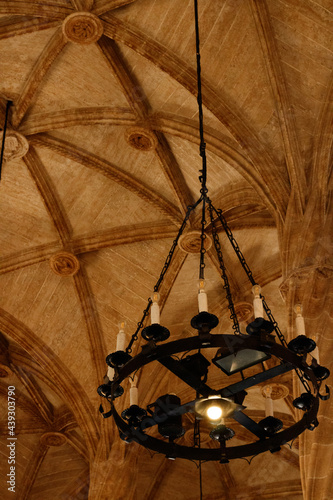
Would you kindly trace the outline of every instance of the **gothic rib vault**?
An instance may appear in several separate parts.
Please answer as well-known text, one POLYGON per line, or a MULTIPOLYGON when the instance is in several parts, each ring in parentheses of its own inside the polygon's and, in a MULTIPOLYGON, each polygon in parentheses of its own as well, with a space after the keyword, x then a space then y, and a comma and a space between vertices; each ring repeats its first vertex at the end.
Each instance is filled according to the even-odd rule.
MULTIPOLYGON (((133 333, 188 205, 197 198, 199 187, 198 122, 196 96, 195 53, 192 0, 0 0, 0 123, 3 128, 7 100, 12 101, 0 188, 0 377, 1 409, 0 490, 2 499, 14 498, 7 488, 7 385, 16 386, 17 446, 16 488, 18 500, 132 500, 198 499, 198 474, 194 464, 147 454, 134 443, 128 446, 119 440, 112 422, 101 418, 98 409, 101 400, 95 391, 106 371, 105 356, 114 349, 118 320, 126 319, 129 333, 133 333)), ((287 339, 295 335, 293 306, 302 302, 308 335, 317 337, 321 362, 332 371, 333 324, 332 193, 332 0, 200 0, 200 10, 205 139, 208 153, 208 189, 214 204, 222 209, 287 339)), ((203 464, 204 500, 266 499, 331 500, 332 466, 332 405, 321 403, 318 428, 276 453, 257 456, 250 465, 240 459, 227 465, 203 464)), ((174 338, 193 333, 189 321, 196 311, 197 254, 196 238, 200 217, 193 217, 182 247, 178 249, 161 291, 163 307, 162 318, 174 338)), ((244 323, 252 320, 251 288, 220 232, 239 318, 244 323)), ((217 334, 231 331, 216 260, 209 249, 207 269, 209 308, 222 319, 217 334)), ((150 374, 140 377, 140 398, 149 401, 170 390, 185 400, 191 396, 182 384, 170 380, 156 365, 150 374)), ((288 373, 275 381, 275 412, 288 426, 296 417, 292 402, 299 387, 288 373)), ((261 387, 251 390, 247 402, 249 414, 259 421, 265 413, 261 387)), ((236 423, 234 440, 247 441, 247 431, 236 423)))

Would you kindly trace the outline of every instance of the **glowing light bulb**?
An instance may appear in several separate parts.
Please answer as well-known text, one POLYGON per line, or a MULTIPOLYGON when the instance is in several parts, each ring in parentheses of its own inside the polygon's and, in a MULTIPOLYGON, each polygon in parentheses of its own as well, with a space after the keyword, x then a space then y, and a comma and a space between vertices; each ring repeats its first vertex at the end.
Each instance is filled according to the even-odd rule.
POLYGON ((213 405, 209 407, 207 411, 207 415, 210 420, 219 420, 222 416, 222 409, 218 406, 213 405))

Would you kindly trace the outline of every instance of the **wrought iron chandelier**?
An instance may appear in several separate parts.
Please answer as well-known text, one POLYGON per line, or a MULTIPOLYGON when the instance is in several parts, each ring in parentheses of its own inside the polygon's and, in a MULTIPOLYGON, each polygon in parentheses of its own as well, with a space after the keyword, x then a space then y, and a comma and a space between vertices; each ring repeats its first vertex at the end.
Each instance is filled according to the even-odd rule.
POLYGON ((301 308, 297 306, 296 328, 298 335, 288 343, 281 331, 220 209, 216 209, 208 195, 205 141, 204 143, 199 33, 197 0, 194 0, 196 41, 197 73, 200 143, 200 154, 202 162, 199 179, 201 186, 199 198, 194 205, 189 207, 168 255, 151 297, 141 319, 127 347, 124 323, 120 324, 116 351, 107 356, 108 372, 103 383, 98 389, 98 393, 110 403, 111 409, 107 413, 100 405, 100 410, 104 418, 113 417, 122 439, 128 443, 134 441, 146 448, 163 454, 170 459, 181 458, 201 461, 218 461, 226 464, 230 459, 250 457, 266 451, 278 452, 282 445, 293 440, 307 429, 313 430, 318 424, 317 415, 320 399, 326 400, 330 397, 327 385, 325 394, 320 393, 321 384, 330 374, 328 369, 320 365, 313 354, 317 344, 306 336, 301 308), (177 245, 191 215, 201 205, 201 220, 198 304, 199 313, 191 319, 191 325, 198 333, 193 336, 166 342, 170 335, 169 330, 160 324, 159 290, 170 265, 177 245), (246 415, 246 390, 292 370, 300 380, 303 392, 293 401, 293 405, 304 413, 300 420, 284 430, 283 422, 274 416, 271 399, 266 397, 266 417, 258 422, 246 415), (255 320, 246 326, 246 333, 241 333, 233 301, 218 234, 218 225, 222 227, 252 287, 255 320), (216 316, 208 312, 207 295, 205 289, 205 261, 206 217, 208 217, 214 246, 217 255, 232 324, 233 334, 212 334, 219 321, 216 316), (143 408, 138 403, 137 372, 155 360, 195 391, 193 400, 182 402, 176 394, 164 394, 143 408), (253 437, 253 442, 237 446, 230 446, 226 444, 236 433, 225 424, 233 419, 250 432, 253 437), (214 389, 206 383, 211 363, 221 370, 221 380, 225 381, 227 375, 240 374, 238 381, 214 389), (185 431, 181 417, 187 413, 194 414, 193 432, 194 446, 184 446, 181 439, 185 431), (130 406, 119 414, 116 408, 116 400, 125 393, 122 384, 128 377, 131 381, 130 396, 130 406), (210 435, 213 445, 202 447, 200 441, 200 421, 210 421, 212 429, 210 435), (133 344, 137 341, 140 332, 145 342, 140 353, 132 357, 133 344), (244 370, 255 366, 256 373, 246 377, 244 370), (149 429, 157 427, 159 438, 149 435, 149 429), (150 313, 151 325, 144 327, 150 313), (212 348, 215 355, 209 360, 212 348))

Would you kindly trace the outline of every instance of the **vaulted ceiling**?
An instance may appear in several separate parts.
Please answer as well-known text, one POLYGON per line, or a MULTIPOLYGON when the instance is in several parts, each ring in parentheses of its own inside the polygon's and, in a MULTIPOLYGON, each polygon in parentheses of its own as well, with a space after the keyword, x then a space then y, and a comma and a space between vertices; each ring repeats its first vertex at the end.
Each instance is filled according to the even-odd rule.
MULTIPOLYGON (((198 499, 199 480, 196 465, 182 460, 170 461, 159 455, 152 457, 135 443, 127 445, 120 441, 113 421, 101 418, 97 391, 106 371, 105 356, 114 350, 119 321, 126 320, 129 341, 145 308, 188 206, 199 198, 199 145, 193 0, 0 0, 0 125, 3 129, 7 110, 8 122, 0 187, 0 384, 1 404, 0 497, 14 498, 7 488, 7 386, 15 386, 16 416, 16 499, 141 500, 198 499)), ((316 337, 323 363, 332 370, 330 353, 333 346, 332 175, 332 0, 199 0, 205 140, 207 145, 208 193, 216 207, 221 208, 287 340, 295 336, 293 305, 302 303, 308 336, 316 337)), ((250 465, 239 459, 225 465, 203 464, 204 499, 256 499, 329 500, 332 477, 332 409, 321 402, 318 428, 277 453, 255 457, 250 465)), ((195 334, 189 323, 197 308, 199 211, 190 218, 160 291, 163 324, 169 328, 173 339, 195 334)), ((251 287, 232 253, 224 232, 218 227, 237 313, 243 329, 253 316, 251 287)), ((217 260, 212 249, 207 251, 206 273, 209 307, 221 319, 216 333, 232 333, 217 260)), ((176 392, 184 400, 192 398, 187 389, 155 364, 150 372, 139 376, 140 401, 147 404, 166 392, 176 392)), ((275 411, 287 427, 300 417, 291 405, 299 386, 289 373, 275 379, 275 411)), ((257 421, 264 417, 262 387, 251 388, 246 403, 250 416, 257 421)), ((247 442, 246 430, 234 422, 235 443, 247 442)), ((203 441, 209 441, 208 429, 203 429, 203 441)), ((120 408, 128 406, 129 400, 122 400, 120 408)))

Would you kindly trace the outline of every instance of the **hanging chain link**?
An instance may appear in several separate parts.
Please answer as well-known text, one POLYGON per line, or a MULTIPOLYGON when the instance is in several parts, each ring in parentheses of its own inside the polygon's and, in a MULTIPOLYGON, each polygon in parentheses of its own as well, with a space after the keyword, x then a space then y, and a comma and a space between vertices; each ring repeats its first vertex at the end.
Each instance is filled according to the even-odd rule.
POLYGON ((208 201, 209 207, 210 219, 214 244, 218 259, 222 277, 224 282, 224 286, 223 287, 226 292, 226 297, 228 302, 228 306, 230 313, 230 318, 233 322, 233 329, 235 334, 240 335, 239 323, 235 311, 230 288, 229 280, 227 275, 220 243, 219 238, 214 220, 213 214, 213 210, 211 200, 208 201))
POLYGON ((287 343, 284 336, 281 331, 276 320, 275 319, 264 297, 261 293, 260 296, 262 300, 263 306, 267 316, 274 326, 274 328, 281 343, 283 345, 287 348, 287 343))
MULTIPOLYGON (((202 197, 200 197, 195 204, 187 207, 187 211, 177 235, 172 245, 165 262, 156 285, 154 287, 154 292, 158 292, 160 286, 169 267, 174 253, 180 237, 182 234, 185 228, 191 213, 199 205, 202 200, 202 197)), ((150 308, 153 300, 149 297, 147 306, 143 312, 143 315, 141 319, 137 324, 137 328, 130 340, 129 344, 126 349, 126 353, 129 354, 132 352, 132 347, 134 342, 138 339, 138 335, 140 331, 144 326, 144 322, 149 313, 150 308)))
POLYGON ((137 324, 137 328, 135 332, 132 336, 130 341, 129 344, 126 349, 126 353, 129 354, 132 352, 132 346, 134 342, 138 339, 138 335, 139 331, 143 328, 144 324, 144 322, 149 313, 150 308, 152 303, 152 299, 150 297, 148 300, 148 304, 144 311, 143 310, 143 315, 141 319, 137 324))
POLYGON ((177 236, 173 242, 172 246, 167 257, 163 267, 159 278, 154 288, 155 293, 156 292, 158 291, 161 284, 168 269, 176 247, 178 243, 179 239, 182 234, 184 230, 191 213, 199 205, 202 200, 201 196, 196 203, 187 207, 187 211, 181 226, 178 232, 177 236))
POLYGON ((251 270, 248 265, 234 237, 232 232, 229 227, 226 220, 223 215, 221 209, 217 209, 212 205, 214 211, 219 219, 230 242, 240 262, 248 277, 248 278, 252 285, 256 285, 256 282, 253 277, 251 270))

